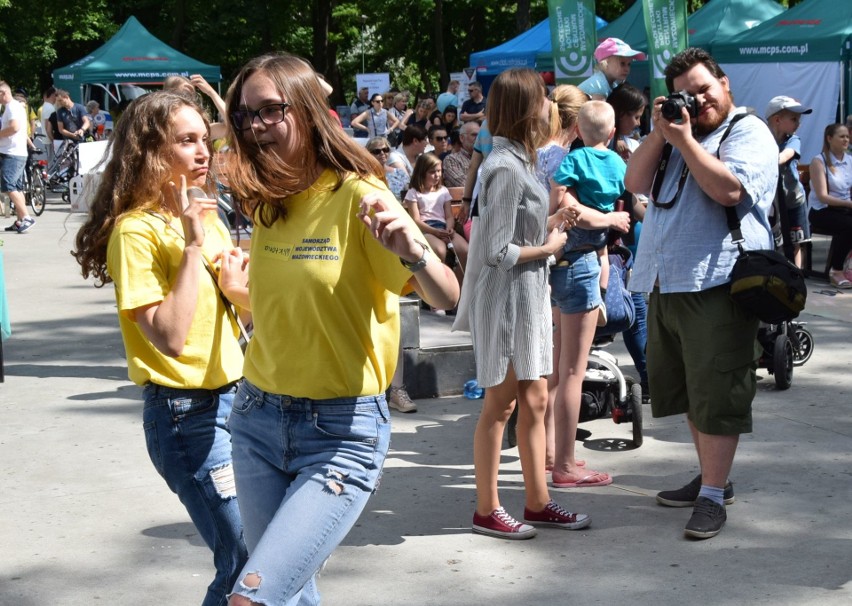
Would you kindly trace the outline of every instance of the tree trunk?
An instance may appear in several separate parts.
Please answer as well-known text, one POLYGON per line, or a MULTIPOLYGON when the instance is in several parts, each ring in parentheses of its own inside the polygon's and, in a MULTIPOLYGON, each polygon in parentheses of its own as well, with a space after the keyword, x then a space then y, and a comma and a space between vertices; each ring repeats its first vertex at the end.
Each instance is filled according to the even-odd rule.
POLYGON ((443 0, 435 0, 435 8, 433 21, 434 29, 433 35, 435 55, 435 60, 439 75, 439 83, 441 91, 446 90, 449 83, 449 74, 446 63, 446 59, 444 49, 443 24, 443 0))
POLYGON ((526 31, 530 28, 530 0, 518 0, 517 4, 516 23, 516 34, 520 34, 526 31))

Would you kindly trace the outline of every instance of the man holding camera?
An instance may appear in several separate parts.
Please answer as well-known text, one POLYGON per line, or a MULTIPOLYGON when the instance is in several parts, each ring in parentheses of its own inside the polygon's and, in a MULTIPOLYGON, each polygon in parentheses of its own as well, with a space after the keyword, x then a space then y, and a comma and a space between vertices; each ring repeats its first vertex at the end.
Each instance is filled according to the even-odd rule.
POLYGON ((714 59, 705 51, 691 47, 675 56, 665 70, 667 88, 678 93, 653 100, 653 131, 632 155, 624 182, 628 191, 651 195, 630 286, 631 290, 650 293, 647 354, 653 417, 685 413, 699 460, 701 474, 683 488, 660 492, 656 498, 661 505, 694 508, 684 532, 689 537, 703 539, 717 535, 726 521, 725 505, 734 502, 733 488, 728 480, 740 434, 752 431, 751 404, 756 391, 757 321, 729 298, 729 275, 739 253, 727 223, 725 207, 735 207, 747 249, 770 249, 773 242, 767 216, 775 195, 778 171, 777 156, 770 131, 757 116, 734 117, 746 110, 734 107, 728 79, 714 59))

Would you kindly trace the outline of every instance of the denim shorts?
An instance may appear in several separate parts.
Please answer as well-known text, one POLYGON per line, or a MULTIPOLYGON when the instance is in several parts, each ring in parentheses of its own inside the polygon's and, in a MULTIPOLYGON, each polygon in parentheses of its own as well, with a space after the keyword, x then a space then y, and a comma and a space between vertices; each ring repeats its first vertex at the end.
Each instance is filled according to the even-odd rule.
POLYGON ((444 230, 447 226, 446 222, 435 220, 426 220, 425 223, 431 227, 444 230))
POLYGON ((27 158, 24 156, 17 156, 4 154, 0 154, 0 192, 20 192, 24 190, 23 176, 27 158))
POLYGON ((565 254, 551 269, 550 275, 551 295, 553 301, 563 314, 583 313, 598 308, 602 303, 599 280, 601 268, 595 251, 573 251, 565 254))
POLYGON ((376 490, 390 442, 390 416, 384 394, 323 400, 300 398, 266 392, 244 380, 235 398, 230 424, 232 434, 235 475, 247 546, 251 555, 232 591, 255 602, 266 604, 297 605, 320 604, 315 580, 318 570, 357 521, 372 493, 376 490), (261 578, 259 586, 253 586, 246 577, 253 574, 261 578))

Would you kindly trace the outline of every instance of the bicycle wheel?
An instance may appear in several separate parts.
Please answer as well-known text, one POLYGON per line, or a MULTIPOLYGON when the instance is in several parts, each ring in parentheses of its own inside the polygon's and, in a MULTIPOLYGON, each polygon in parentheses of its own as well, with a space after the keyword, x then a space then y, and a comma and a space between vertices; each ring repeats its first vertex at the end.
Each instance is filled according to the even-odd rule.
POLYGON ((45 186, 41 171, 39 166, 35 166, 27 170, 27 185, 25 197, 27 202, 36 216, 40 216, 44 211, 46 196, 45 186))

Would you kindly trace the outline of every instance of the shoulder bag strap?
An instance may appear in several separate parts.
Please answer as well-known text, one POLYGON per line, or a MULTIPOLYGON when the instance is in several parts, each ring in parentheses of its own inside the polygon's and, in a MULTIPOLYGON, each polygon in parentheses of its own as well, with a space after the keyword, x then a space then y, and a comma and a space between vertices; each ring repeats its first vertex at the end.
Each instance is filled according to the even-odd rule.
MULTIPOLYGON (((725 206, 728 227, 732 235, 732 242, 736 243, 741 253, 744 250, 742 244, 745 241, 740 228, 740 220, 736 212, 735 207, 729 206, 725 206)), ((721 145, 729 135, 736 123, 742 119, 752 115, 749 111, 735 115, 731 120, 720 140, 716 153, 718 159, 721 145)))

